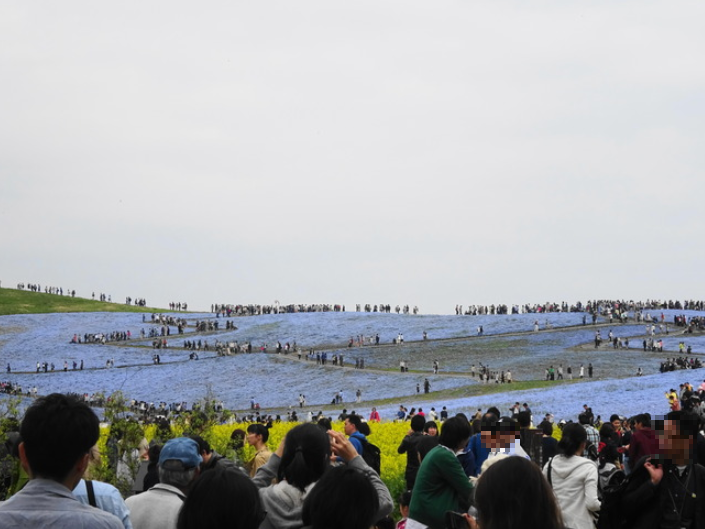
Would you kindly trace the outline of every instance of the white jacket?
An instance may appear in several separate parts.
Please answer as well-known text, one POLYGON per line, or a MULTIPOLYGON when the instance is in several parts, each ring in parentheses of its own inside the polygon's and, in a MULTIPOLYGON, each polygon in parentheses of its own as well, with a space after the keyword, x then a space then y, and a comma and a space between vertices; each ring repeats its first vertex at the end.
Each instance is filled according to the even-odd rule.
POLYGON ((548 479, 549 475, 549 464, 551 468, 550 480, 560 508, 565 526, 574 529, 594 529, 593 515, 590 513, 600 511, 600 502, 598 498, 598 470, 595 462, 580 456, 565 457, 564 455, 557 455, 544 466, 543 473, 548 479))

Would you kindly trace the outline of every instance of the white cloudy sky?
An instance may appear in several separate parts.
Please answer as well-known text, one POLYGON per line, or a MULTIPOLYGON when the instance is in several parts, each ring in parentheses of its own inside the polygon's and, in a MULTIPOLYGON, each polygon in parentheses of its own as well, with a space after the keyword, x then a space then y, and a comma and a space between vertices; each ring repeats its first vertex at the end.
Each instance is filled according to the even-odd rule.
POLYGON ((162 306, 173 299, 204 309, 214 302, 301 302, 418 304, 423 312, 449 313, 457 303, 516 303, 600 298, 702 298, 703 169, 705 157, 704 3, 695 1, 460 1, 375 1, 159 2, 2 2, 0 10, 0 279, 5 287, 21 281, 75 288, 80 295, 103 291, 122 301, 128 295, 162 306))

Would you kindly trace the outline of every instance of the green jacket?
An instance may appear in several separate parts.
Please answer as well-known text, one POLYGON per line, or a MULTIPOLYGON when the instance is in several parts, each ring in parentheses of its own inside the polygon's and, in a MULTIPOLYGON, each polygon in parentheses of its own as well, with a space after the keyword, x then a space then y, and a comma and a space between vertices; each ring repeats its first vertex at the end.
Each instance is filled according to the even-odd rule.
POLYGON ((445 511, 466 512, 470 505, 470 500, 473 487, 455 454, 445 446, 437 446, 428 453, 422 462, 416 480, 412 495, 409 518, 427 525, 432 529, 445 529, 444 519, 445 511))

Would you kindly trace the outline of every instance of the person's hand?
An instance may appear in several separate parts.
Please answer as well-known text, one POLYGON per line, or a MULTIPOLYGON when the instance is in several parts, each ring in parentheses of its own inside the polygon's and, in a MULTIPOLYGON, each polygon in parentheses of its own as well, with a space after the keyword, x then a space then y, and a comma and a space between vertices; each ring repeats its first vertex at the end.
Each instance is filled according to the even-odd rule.
POLYGON ((655 465, 651 463, 651 460, 649 460, 643 464, 649 474, 652 482, 655 486, 659 484, 663 477, 663 467, 660 465, 655 465))
POLYGON ((327 431, 331 441, 331 447, 333 454, 342 458, 347 463, 359 454, 350 441, 346 438, 344 434, 333 430, 327 431))
POLYGON ((283 437, 280 443, 275 452, 275 453, 280 459, 283 455, 283 454, 285 446, 285 441, 286 437, 287 436, 283 437))
POLYGON ((466 520, 468 524, 469 529, 478 529, 478 524, 475 518, 470 515, 466 513, 463 515, 466 520))

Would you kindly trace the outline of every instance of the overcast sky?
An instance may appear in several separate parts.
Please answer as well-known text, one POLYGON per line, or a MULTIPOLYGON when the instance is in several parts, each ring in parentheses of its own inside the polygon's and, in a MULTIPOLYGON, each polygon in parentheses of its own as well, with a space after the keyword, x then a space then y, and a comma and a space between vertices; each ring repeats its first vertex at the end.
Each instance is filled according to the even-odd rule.
POLYGON ((360 1, 170 2, 3 2, 0 8, 0 274, 3 287, 32 282, 75 289, 80 296, 104 291, 120 302, 127 296, 145 297, 151 306, 181 300, 200 310, 215 302, 248 303, 379 303, 418 305, 422 313, 451 313, 456 304, 518 303, 605 298, 702 298, 705 99, 705 6, 702 2, 600 1, 360 1))

